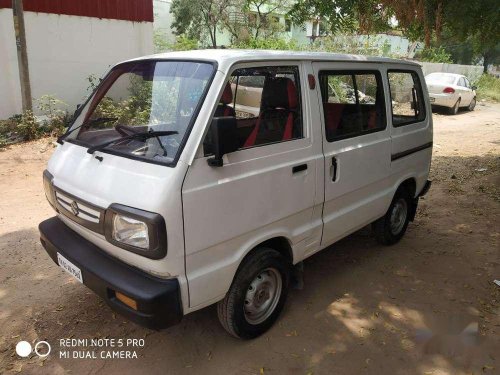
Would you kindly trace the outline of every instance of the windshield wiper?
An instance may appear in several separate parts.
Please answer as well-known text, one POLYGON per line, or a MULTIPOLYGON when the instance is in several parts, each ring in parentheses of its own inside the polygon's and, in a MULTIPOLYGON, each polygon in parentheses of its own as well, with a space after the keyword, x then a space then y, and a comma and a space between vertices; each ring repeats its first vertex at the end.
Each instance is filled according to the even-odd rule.
POLYGON ((114 139, 88 148, 87 153, 92 154, 97 151, 101 150, 108 146, 121 141, 128 140, 132 140, 136 139, 144 141, 150 138, 157 138, 163 136, 173 135, 179 133, 176 131, 150 131, 148 132, 138 133, 132 134, 128 136, 123 137, 114 139))
POLYGON ((117 120, 119 118, 105 117, 100 117, 95 119, 94 119, 84 122, 80 125, 68 131, 62 135, 57 138, 56 142, 60 144, 63 144, 64 139, 72 133, 78 129, 79 129, 84 126, 91 125, 100 124, 108 122, 117 120))

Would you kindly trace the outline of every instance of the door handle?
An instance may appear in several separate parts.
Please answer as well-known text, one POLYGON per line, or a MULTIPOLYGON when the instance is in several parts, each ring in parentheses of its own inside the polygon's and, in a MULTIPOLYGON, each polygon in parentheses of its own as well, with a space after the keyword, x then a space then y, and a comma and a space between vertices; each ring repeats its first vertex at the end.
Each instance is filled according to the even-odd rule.
POLYGON ((294 166, 292 169, 292 173, 294 174, 302 171, 307 170, 308 167, 307 164, 302 164, 300 165, 294 166))
POLYGON ((337 159, 334 157, 332 157, 331 173, 332 177, 332 181, 335 182, 337 179, 337 172, 338 166, 337 159))

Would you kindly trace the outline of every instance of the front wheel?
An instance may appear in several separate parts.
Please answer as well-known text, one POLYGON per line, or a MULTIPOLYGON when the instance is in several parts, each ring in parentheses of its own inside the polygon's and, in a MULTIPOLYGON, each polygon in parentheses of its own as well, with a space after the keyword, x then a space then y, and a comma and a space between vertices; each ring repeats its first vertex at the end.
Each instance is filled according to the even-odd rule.
POLYGON ((476 98, 473 98, 470 103, 467 109, 469 110, 467 111, 473 111, 476 105, 476 98))
POLYGON ((255 250, 241 265, 225 298, 217 304, 218 317, 223 327, 233 336, 244 339, 252 339, 266 332, 274 323, 283 309, 286 299, 290 274, 290 264, 280 253, 272 249, 263 247, 255 250))
POLYGON ((372 224, 372 229, 378 242, 384 245, 392 245, 398 242, 404 235, 410 220, 410 215, 413 203, 412 198, 409 193, 404 187, 400 187, 396 193, 386 214, 372 224))

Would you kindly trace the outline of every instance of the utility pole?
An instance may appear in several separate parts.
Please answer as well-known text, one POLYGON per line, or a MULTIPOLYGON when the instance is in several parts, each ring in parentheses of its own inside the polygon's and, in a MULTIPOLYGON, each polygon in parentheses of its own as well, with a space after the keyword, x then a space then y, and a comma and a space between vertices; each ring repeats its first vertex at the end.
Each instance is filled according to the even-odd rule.
POLYGON ((13 18, 17 52, 19 76, 20 82, 22 101, 22 106, 23 112, 27 110, 32 110, 32 101, 28 62, 27 49, 25 28, 23 6, 23 0, 12 0, 13 18))

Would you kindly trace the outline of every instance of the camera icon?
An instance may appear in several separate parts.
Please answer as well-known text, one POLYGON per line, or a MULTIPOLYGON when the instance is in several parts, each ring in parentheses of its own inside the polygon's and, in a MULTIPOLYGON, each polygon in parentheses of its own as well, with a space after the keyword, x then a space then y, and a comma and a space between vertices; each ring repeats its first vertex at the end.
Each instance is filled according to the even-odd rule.
POLYGON ((19 341, 16 346, 16 351, 17 355, 24 358, 29 356, 34 349, 35 354, 42 358, 46 357, 50 354, 51 350, 50 344, 46 341, 40 341, 36 343, 33 349, 31 345, 28 341, 19 341), (45 346, 45 351, 44 349, 45 346))

